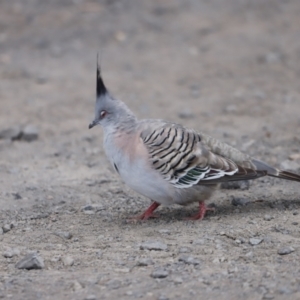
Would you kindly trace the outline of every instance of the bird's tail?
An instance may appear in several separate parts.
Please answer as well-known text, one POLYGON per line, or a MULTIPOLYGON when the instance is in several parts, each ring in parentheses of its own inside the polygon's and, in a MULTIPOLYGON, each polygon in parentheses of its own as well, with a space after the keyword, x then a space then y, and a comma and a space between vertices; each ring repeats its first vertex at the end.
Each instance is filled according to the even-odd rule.
POLYGON ((263 162, 255 159, 254 160, 253 158, 252 163, 256 166, 257 170, 263 170, 267 171, 267 175, 270 176, 279 178, 289 180, 300 182, 300 175, 292 172, 281 170, 274 168, 263 162))

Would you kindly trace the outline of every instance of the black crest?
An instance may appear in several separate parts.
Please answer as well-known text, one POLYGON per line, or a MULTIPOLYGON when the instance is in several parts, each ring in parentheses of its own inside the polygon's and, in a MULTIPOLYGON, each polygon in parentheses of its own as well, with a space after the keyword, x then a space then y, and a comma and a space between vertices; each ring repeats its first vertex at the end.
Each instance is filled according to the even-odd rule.
POLYGON ((107 93, 107 90, 104 84, 103 80, 101 76, 101 70, 99 64, 98 57, 98 53, 97 56, 97 63, 96 84, 96 89, 97 97, 101 97, 99 96, 104 95, 107 93))

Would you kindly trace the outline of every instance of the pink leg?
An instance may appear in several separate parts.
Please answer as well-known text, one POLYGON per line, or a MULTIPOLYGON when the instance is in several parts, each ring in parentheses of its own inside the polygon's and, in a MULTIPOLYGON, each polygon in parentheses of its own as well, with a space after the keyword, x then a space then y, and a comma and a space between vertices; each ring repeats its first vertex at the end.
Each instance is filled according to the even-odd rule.
POLYGON ((153 215, 153 213, 156 208, 160 206, 160 203, 154 202, 150 205, 150 207, 142 214, 131 218, 134 220, 147 220, 147 219, 152 217, 153 218, 154 218, 157 216, 153 215))
POLYGON ((209 207, 208 208, 204 202, 199 202, 199 212, 195 215, 186 219, 191 220, 202 220, 204 217, 206 213, 206 211, 215 211, 215 208, 209 207))

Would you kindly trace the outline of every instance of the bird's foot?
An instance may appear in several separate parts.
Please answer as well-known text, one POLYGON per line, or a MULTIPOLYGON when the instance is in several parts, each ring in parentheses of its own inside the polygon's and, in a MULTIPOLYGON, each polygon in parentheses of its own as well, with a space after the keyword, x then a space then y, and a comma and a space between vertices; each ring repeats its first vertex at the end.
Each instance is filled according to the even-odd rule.
POLYGON ((131 217, 129 220, 129 221, 134 222, 136 222, 140 220, 144 221, 150 218, 155 218, 159 217, 158 215, 154 215, 153 213, 155 209, 159 206, 160 206, 160 204, 156 202, 153 202, 151 205, 143 214, 131 217))
POLYGON ((214 207, 207 207, 205 203, 203 202, 199 202, 199 212, 195 215, 191 217, 185 219, 188 220, 202 220, 204 217, 207 211, 213 211, 214 213, 215 209, 214 207))

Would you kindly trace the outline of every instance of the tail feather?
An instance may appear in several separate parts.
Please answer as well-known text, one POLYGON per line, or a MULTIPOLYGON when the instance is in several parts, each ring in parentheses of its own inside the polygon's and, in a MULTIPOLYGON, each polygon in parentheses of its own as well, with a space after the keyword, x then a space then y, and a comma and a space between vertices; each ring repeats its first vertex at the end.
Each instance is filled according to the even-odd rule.
POLYGON ((268 174, 268 175, 279 178, 289 180, 300 182, 300 175, 290 172, 287 171, 279 170, 278 175, 272 175, 268 174))
POLYGON ((272 167, 265 163, 255 159, 253 159, 252 162, 258 170, 263 170, 267 171, 267 175, 270 176, 279 178, 289 180, 300 182, 300 175, 292 172, 277 169, 273 167, 272 167))

